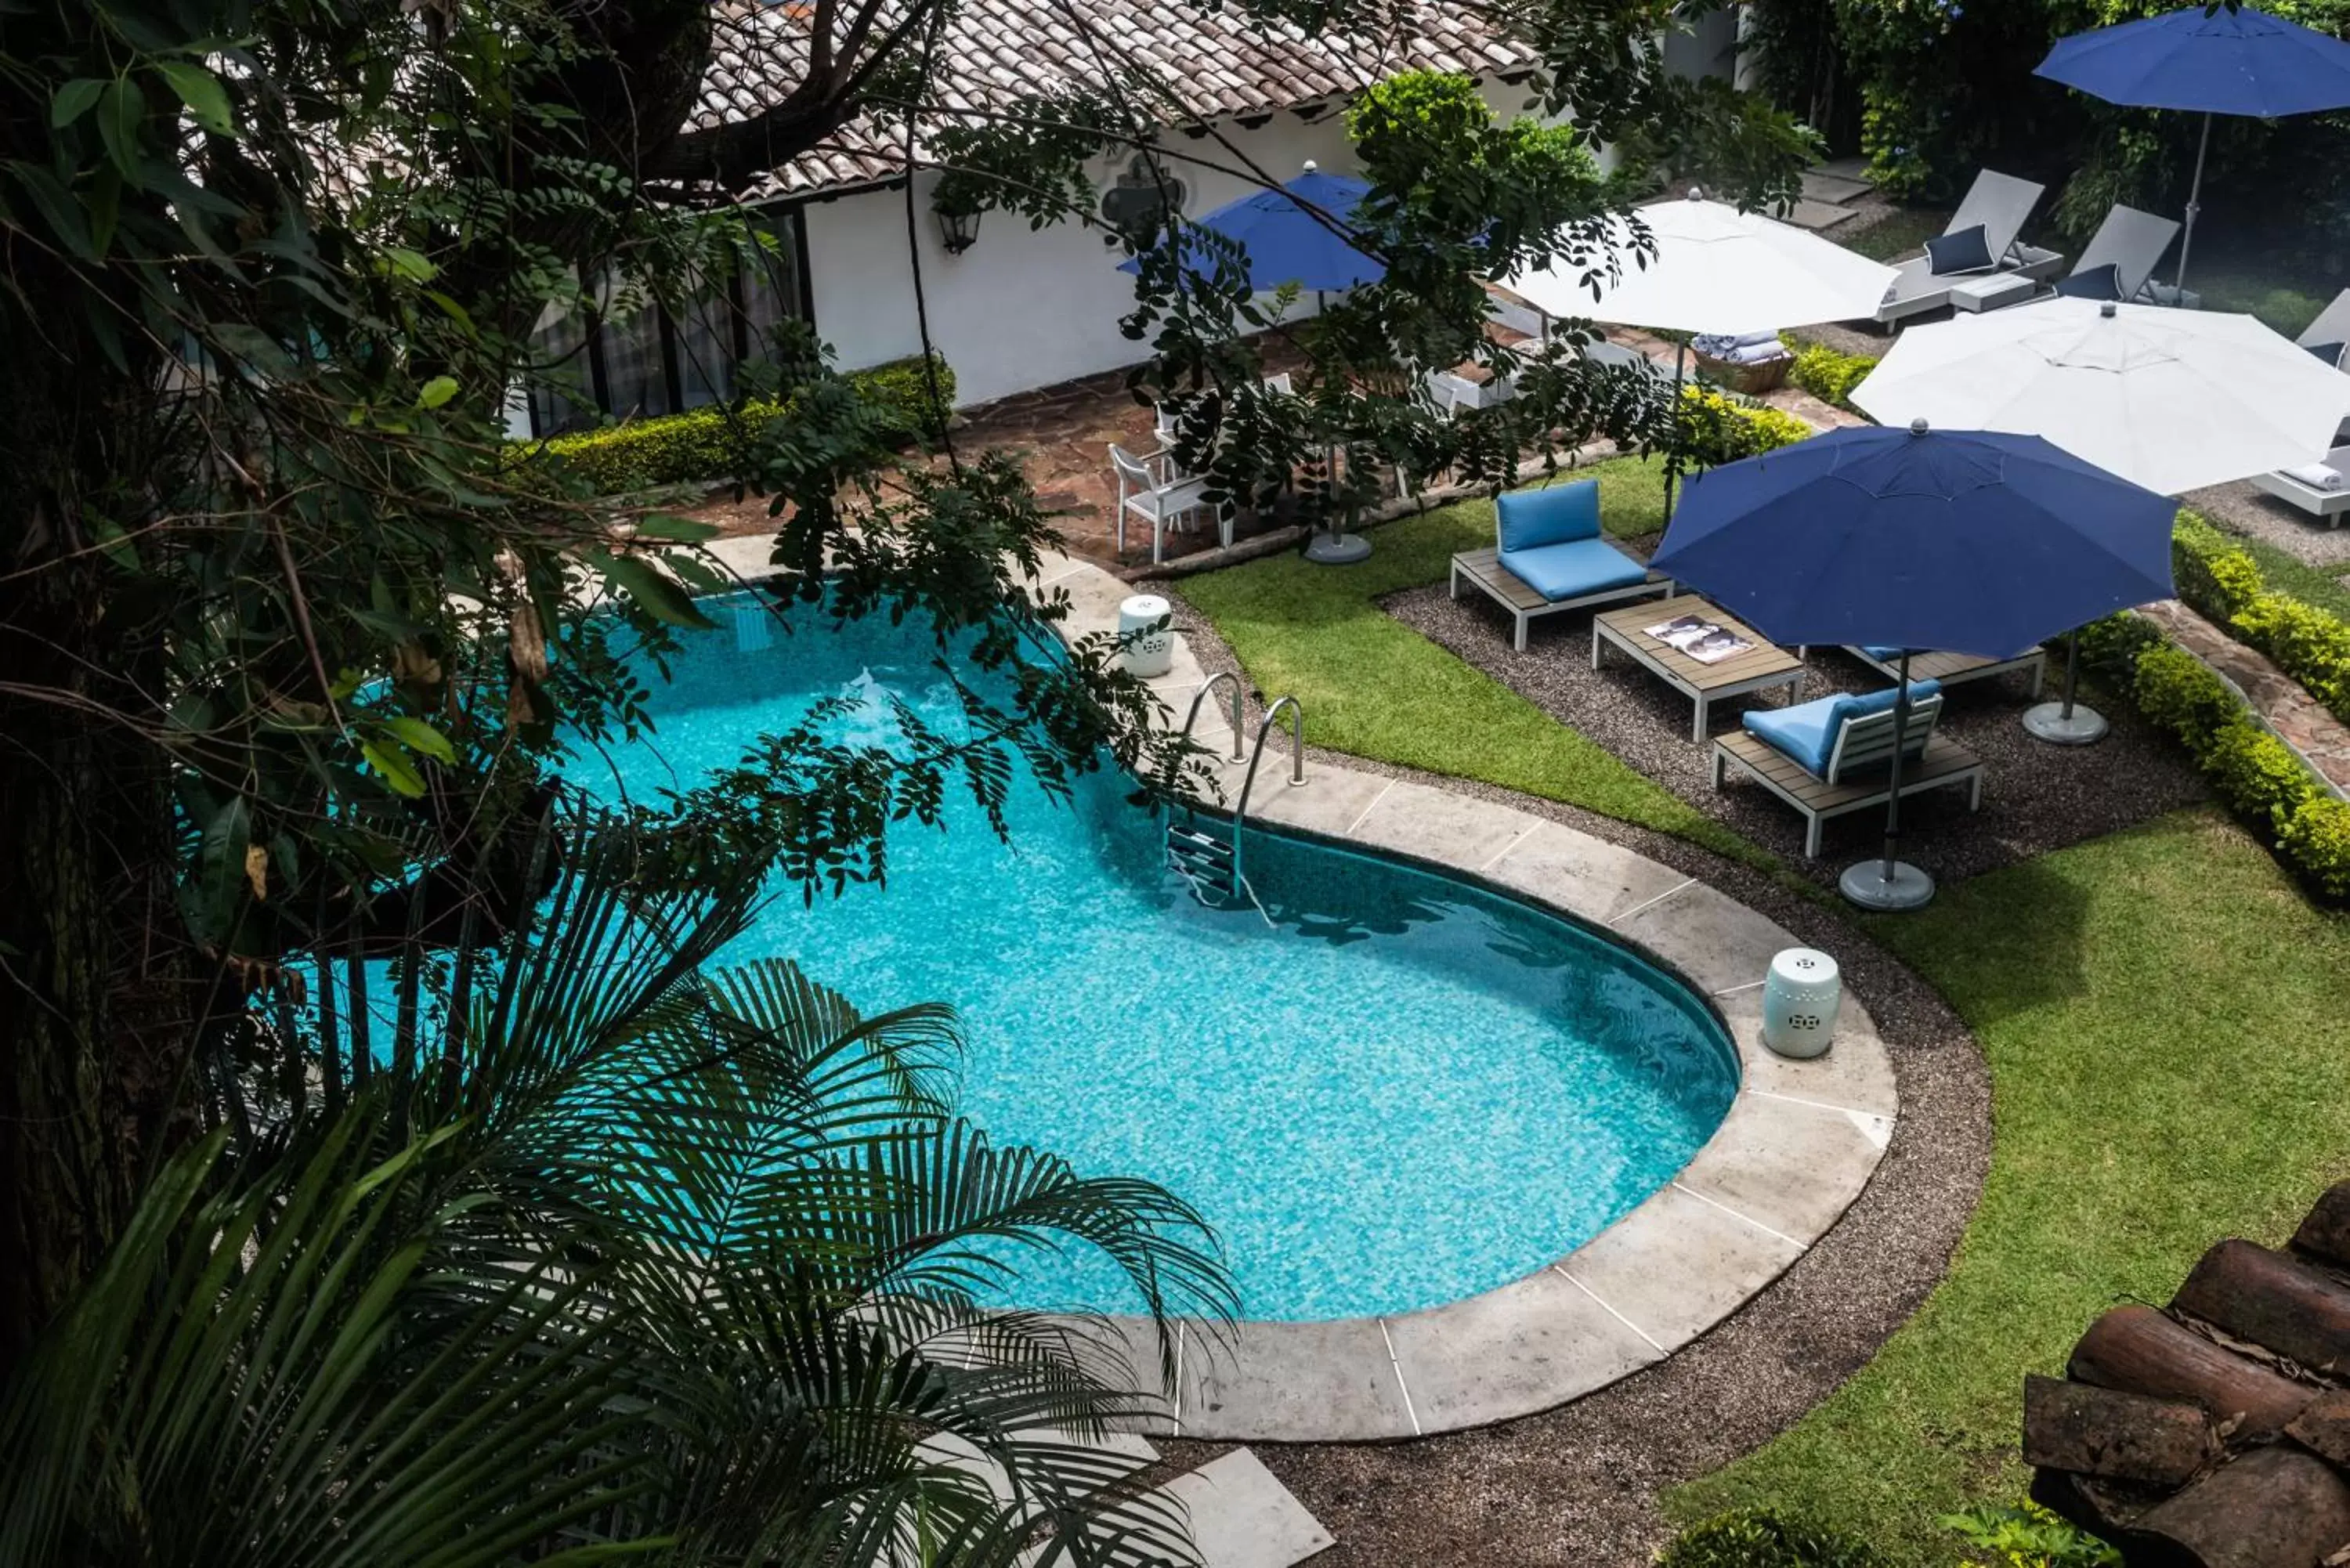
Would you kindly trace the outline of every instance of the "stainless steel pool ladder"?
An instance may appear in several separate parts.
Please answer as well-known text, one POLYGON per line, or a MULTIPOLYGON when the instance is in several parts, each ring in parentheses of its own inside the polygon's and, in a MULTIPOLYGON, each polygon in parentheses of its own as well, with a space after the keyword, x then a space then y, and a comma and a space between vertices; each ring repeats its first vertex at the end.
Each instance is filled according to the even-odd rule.
MULTIPOLYGON (((1204 894, 1211 888, 1222 900, 1255 899, 1244 878, 1244 822, 1247 806, 1267 742, 1285 710, 1291 718, 1293 753, 1290 784, 1303 784, 1305 721, 1301 702, 1292 694, 1274 701, 1260 722, 1249 757, 1249 763, 1224 838, 1203 830, 1195 809, 1187 806, 1184 823, 1170 821, 1166 833, 1170 863, 1204 894)), ((1238 677, 1226 670, 1211 677, 1195 697, 1180 734, 1188 740, 1203 702, 1225 681, 1232 685, 1232 761, 1242 757, 1243 693, 1238 677)))

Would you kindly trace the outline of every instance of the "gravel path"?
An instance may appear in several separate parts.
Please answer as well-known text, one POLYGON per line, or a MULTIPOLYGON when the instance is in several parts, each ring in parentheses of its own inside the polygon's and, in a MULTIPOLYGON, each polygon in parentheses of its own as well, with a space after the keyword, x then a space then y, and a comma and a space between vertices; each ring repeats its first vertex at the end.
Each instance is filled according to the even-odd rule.
MULTIPOLYGON (((1701 877, 1839 957, 1848 982, 1869 1007, 1895 1064, 1903 1105, 1894 1138, 1872 1184, 1828 1236, 1731 1320, 1659 1365, 1564 1408, 1487 1429, 1384 1446, 1250 1445, 1337 1539, 1315 1568, 1639 1568, 1671 1534, 1657 1505, 1662 1489, 1718 1469, 1788 1427, 1866 1363, 1937 1283, 1979 1196, 1990 1153, 1989 1077, 1971 1036, 1939 996, 1848 923, 1840 913, 1671 836, 1476 783, 1426 775, 1348 756, 1347 766, 1426 781, 1555 819, 1701 877)), ((1237 669, 1229 650, 1179 597, 1176 620, 1208 670, 1237 669)), ((1226 1446, 1162 1441, 1170 1458, 1196 1466, 1226 1446)), ((1566 665, 1565 639, 1538 637, 1536 649, 1566 665)), ((1684 709, 1674 727, 1688 746, 1684 709)))
MULTIPOLYGON (((2114 732, 2097 746, 2058 749, 2030 739, 2018 722, 2027 685, 2017 673, 1958 687, 1947 698, 1940 729, 1984 761, 1982 805, 1971 814, 1959 787, 1923 794, 1903 803, 1905 856, 1944 879, 1976 875, 2143 821, 2205 797, 2204 785, 2188 760, 2123 704, 2106 705, 2114 732)), ((1877 847, 1882 817, 1874 812, 1835 819, 1825 826, 1820 860, 1804 862, 1802 818, 1759 786, 1733 774, 1720 793, 1711 786, 1711 749, 1690 740, 1690 702, 1615 651, 1601 672, 1590 669, 1588 620, 1576 615, 1537 623, 1525 653, 1510 649, 1506 617, 1481 598, 1449 599, 1441 586, 1403 592, 1386 602, 1390 613, 1604 746, 1679 796, 1787 858, 1792 867, 1831 887, 1842 867, 1877 847)), ((1881 689, 1890 682, 1838 650, 1817 649, 1812 657, 1802 696, 1881 689)), ((1712 732, 1728 732, 1742 707, 1773 707, 1781 698, 1774 692, 1715 704, 1712 732)), ((2051 668, 2047 691, 2055 695, 2062 669, 2051 668)))

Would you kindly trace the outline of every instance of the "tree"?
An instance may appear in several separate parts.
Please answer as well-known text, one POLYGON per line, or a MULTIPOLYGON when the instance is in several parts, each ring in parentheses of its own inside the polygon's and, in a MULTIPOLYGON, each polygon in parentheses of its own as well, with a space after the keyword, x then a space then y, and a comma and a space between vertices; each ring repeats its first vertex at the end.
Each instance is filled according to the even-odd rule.
MULTIPOLYGON (((870 113, 895 126, 967 120, 931 92, 943 0, 837 0, 735 11, 689 0, 585 6, 546 0, 47 0, 11 18, 0 85, 7 429, 0 587, 0 786, 14 828, 0 854, 0 1366, 25 1346, 130 1221, 143 1181, 261 1081, 298 1083, 319 1044, 267 1026, 299 964, 417 943, 470 952, 515 928, 546 887, 551 763, 572 741, 645 722, 628 655, 695 626, 693 529, 651 513, 620 517, 556 467, 507 452, 499 417, 509 387, 567 373, 532 361, 526 334, 546 307, 596 307, 603 286, 680 296, 757 251, 735 199, 754 177, 870 113), (720 29, 785 85, 748 119, 686 124, 720 29)), ((1293 455, 1336 442, 1351 459, 1318 504, 1347 506, 1377 464, 1497 478, 1525 441, 1659 430, 1657 410, 1568 355, 1525 369, 1526 410, 1442 428, 1404 379, 1367 389, 1352 361, 1408 368, 1455 351, 1499 361, 1463 275, 1555 244, 1604 267, 1593 218, 1622 192, 1576 173, 1565 239, 1540 234, 1523 177, 1575 161, 1557 140, 1444 119, 1502 229, 1476 227, 1477 188, 1404 189, 1438 94, 1365 113, 1366 142, 1388 146, 1378 239, 1395 275, 1430 285, 1420 306, 1388 289, 1324 324, 1310 424, 1248 417, 1247 312, 1231 281, 1145 267, 1134 326, 1158 352, 1138 387, 1201 401, 1185 436, 1236 500, 1293 455)), ((1038 618, 1014 590, 1049 528, 1007 462, 886 460, 820 360, 783 353, 786 413, 743 422, 743 468, 774 493, 782 565, 847 565, 830 602, 847 613, 917 607, 948 637, 985 622, 978 658, 1010 667, 1038 618)), ((1172 763, 1140 726, 1146 699, 1098 648, 1018 680, 1011 705, 966 742, 890 760, 773 742, 764 756, 788 788, 714 787, 646 876, 784 859, 811 889, 885 873, 881 837, 959 773, 985 794, 1017 762, 1053 778, 1106 764, 1157 778, 1172 763)), ((1664 0, 1517 0, 1492 12, 1542 51, 1541 94, 1640 162, 1713 171, 1758 198, 1790 192, 1803 136, 1728 89, 1671 78, 1655 44, 1664 0)), ((1014 104, 967 151, 995 200, 1050 181, 1067 156, 1014 104)), ((1087 135, 1144 139, 1162 110, 1135 66, 1056 111, 1087 135)), ((1404 0, 1244 0, 1251 14, 1314 29, 1408 26, 1404 0)))
POLYGON ((317 1092, 255 1101, 162 1167, 101 1267, 0 1394, 0 1556, 12 1563, 497 1564, 660 1553, 670 1562, 1010 1564, 1044 1538, 1066 1542, 1070 1563, 1186 1557, 1183 1521, 1121 1480, 1103 1433, 1142 1414, 1122 1339, 1096 1322, 1004 1310, 990 1298, 1032 1248, 1095 1248, 1114 1261, 1149 1314, 1230 1312, 1230 1289, 1199 1217, 1149 1184, 1078 1174, 1048 1154, 996 1145, 951 1114, 956 1019, 935 1004, 867 1016, 779 960, 710 973, 699 966, 743 928, 755 877, 646 899, 627 868, 642 846, 612 825, 574 824, 582 850, 538 914, 443 1000, 411 1047, 349 1026, 317 1092))

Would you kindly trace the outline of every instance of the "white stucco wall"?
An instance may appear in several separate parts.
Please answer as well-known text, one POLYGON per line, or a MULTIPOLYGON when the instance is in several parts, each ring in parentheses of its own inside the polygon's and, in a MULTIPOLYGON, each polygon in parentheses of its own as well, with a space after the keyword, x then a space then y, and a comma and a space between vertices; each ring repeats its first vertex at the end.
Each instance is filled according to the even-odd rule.
MULTIPOLYGON (((968 405, 1133 364, 1148 357, 1145 346, 1120 336, 1117 321, 1132 306, 1132 277, 1116 269, 1123 253, 1095 230, 1066 223, 1034 232, 1018 217, 997 211, 984 215, 975 244, 960 257, 947 254, 928 201, 930 178, 915 182, 915 235, 932 341, 955 369, 959 403, 968 405)), ((917 353, 920 344, 907 244, 906 192, 901 188, 859 192, 803 208, 816 327, 847 369, 917 353)), ((1213 140, 1170 134, 1160 150, 1191 185, 1186 208, 1196 216, 1259 187, 1233 169, 1244 158, 1275 180, 1291 178, 1309 158, 1331 172, 1351 171, 1355 166, 1339 114, 1308 124, 1284 111, 1253 131, 1225 123, 1230 151, 1213 140)), ((1526 88, 1489 80, 1484 95, 1504 117, 1521 112, 1526 88)), ((1132 155, 1122 153, 1096 162, 1097 187, 1107 187, 1132 155)))

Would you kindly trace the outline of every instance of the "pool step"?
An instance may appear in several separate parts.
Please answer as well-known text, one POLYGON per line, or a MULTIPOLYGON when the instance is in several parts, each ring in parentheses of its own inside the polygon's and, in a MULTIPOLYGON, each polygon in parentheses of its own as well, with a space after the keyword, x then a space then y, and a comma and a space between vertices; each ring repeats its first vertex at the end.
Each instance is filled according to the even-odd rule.
POLYGON ((1238 898, 1240 891, 1233 846, 1229 841, 1191 826, 1170 824, 1167 829, 1166 845, 1170 864, 1204 894, 1211 893, 1223 899, 1238 898))

